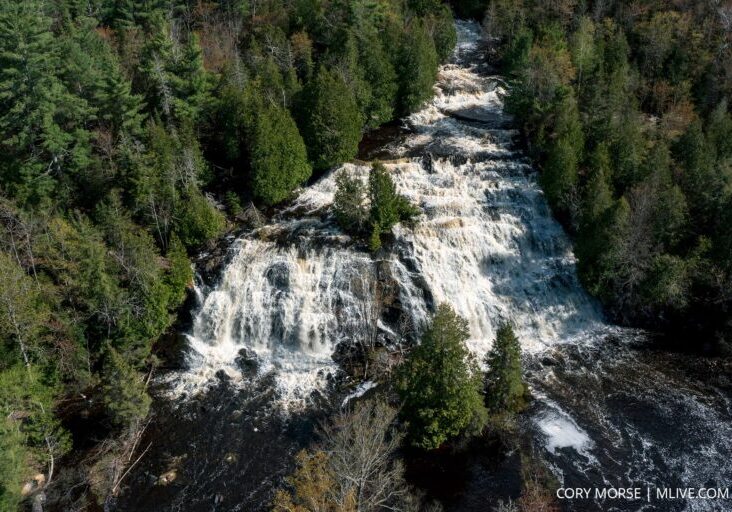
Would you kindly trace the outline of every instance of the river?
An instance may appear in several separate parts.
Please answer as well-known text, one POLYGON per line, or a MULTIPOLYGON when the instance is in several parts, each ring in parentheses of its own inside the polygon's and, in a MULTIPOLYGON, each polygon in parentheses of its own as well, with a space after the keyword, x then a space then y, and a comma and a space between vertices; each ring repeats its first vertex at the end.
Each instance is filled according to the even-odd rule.
MULTIPOLYGON (((521 419, 522 430, 561 486, 583 488, 638 487, 644 490, 671 487, 725 487, 732 479, 732 386, 728 362, 661 351, 645 333, 611 325, 578 281, 570 240, 552 216, 532 167, 517 145, 511 118, 503 111, 507 86, 484 61, 483 38, 478 24, 458 22, 458 43, 453 60, 441 68, 434 99, 373 153, 384 160, 399 189, 424 211, 415 228, 397 226, 387 248, 374 257, 338 229, 329 211, 335 188, 335 170, 303 190, 293 204, 275 214, 266 224, 234 240, 219 278, 213 283, 199 283, 184 365, 158 379, 150 452, 129 476, 128 487, 116 506, 120 510, 243 511, 266 510, 273 488, 290 469, 292 455, 311 440, 313 425, 327 410, 343 402, 342 387, 359 383, 345 378, 332 356, 368 335, 389 347, 414 340, 437 303, 448 302, 470 322, 469 348, 480 358, 488 351, 499 322, 512 321, 523 348, 526 377, 535 400, 521 419)), ((591 498, 560 501, 565 510, 732 510, 732 502, 713 500, 606 500, 591 498)), ((498 495, 488 480, 505 478, 471 462, 464 473, 464 486, 445 502, 448 510, 488 510, 485 500, 498 495)), ((366 177, 367 165, 345 164, 342 170, 366 177)))

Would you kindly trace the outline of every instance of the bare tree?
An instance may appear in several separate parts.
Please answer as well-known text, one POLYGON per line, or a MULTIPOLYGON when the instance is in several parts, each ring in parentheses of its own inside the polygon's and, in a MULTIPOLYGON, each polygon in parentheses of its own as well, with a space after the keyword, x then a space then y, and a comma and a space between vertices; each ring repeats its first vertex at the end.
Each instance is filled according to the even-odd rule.
POLYGON ((340 412, 328 425, 322 427, 323 449, 329 456, 329 464, 335 474, 340 496, 352 495, 355 499, 355 508, 357 512, 369 512, 383 510, 406 510, 413 506, 410 492, 403 477, 404 470, 402 465, 394 456, 403 436, 392 427, 398 412, 380 399, 358 404, 353 410, 340 412))
POLYGON ((439 508, 421 508, 420 500, 405 483, 403 466, 395 457, 402 435, 393 427, 397 411, 381 400, 371 400, 356 405, 354 409, 342 411, 319 430, 323 442, 309 450, 304 450, 296 456, 297 469, 287 480, 292 492, 281 490, 277 492, 273 505, 274 512, 375 512, 379 511, 412 512, 423 510, 438 512, 439 508))

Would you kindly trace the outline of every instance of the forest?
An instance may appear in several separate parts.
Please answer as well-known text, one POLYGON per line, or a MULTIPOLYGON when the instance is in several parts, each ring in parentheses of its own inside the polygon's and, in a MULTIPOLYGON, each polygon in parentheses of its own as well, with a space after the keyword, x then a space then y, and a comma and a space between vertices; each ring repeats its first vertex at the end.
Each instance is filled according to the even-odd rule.
MULTIPOLYGON (((510 82, 508 101, 553 211, 573 238, 581 281, 619 323, 667 333, 668 341, 686 350, 728 355, 732 349, 732 122, 728 100, 732 89, 732 7, 723 1, 507 0, 289 0, 0 0, 0 511, 17 511, 42 494, 55 500, 70 487, 79 488, 91 510, 109 504, 121 491, 128 466, 138 455, 151 404, 148 388, 160 365, 155 344, 172 330, 192 284, 192 259, 236 225, 246 210, 269 211, 291 199, 298 188, 354 157, 364 134, 418 110, 432 95, 439 65, 449 58, 456 41, 454 16, 478 19, 492 40, 491 59, 510 82), (94 431, 76 428, 81 417, 94 431)), ((295 471, 275 497, 275 511, 417 509, 428 506, 408 490, 396 452, 402 449, 428 450, 489 430, 511 434, 514 415, 529 397, 521 380, 520 345, 508 323, 500 328, 484 375, 463 344, 468 337, 466 322, 447 305, 438 305, 428 329, 388 382, 402 409, 378 400, 366 401, 332 419, 320 432, 320 443, 298 454, 295 471), (371 459, 355 459, 354 445, 375 447, 380 466, 356 487, 350 471, 375 469, 371 459), (408 428, 393 430, 397 417, 408 428)), ((340 225, 376 252, 394 223, 411 221, 418 211, 400 196, 383 168, 375 165, 367 186, 340 175, 335 215, 340 225)), ((526 511, 547 501, 543 486, 530 478, 519 505, 526 511)))
POLYGON ((530 153, 540 170, 542 185, 555 214, 574 238, 580 276, 586 288, 600 299, 614 319, 626 325, 641 326, 666 333, 666 343, 684 350, 728 355, 732 338, 732 216, 732 119, 730 115, 732 11, 728 2, 644 1, 633 2, 560 0, 549 2, 493 0, 484 17, 486 31, 497 39, 494 58, 513 83, 508 105, 519 122, 530 153))
POLYGON ((147 389, 159 362, 152 347, 172 326, 192 281, 191 258, 232 226, 245 207, 267 208, 287 200, 296 188, 328 169, 354 157, 363 133, 413 111, 431 96, 438 65, 449 56, 456 39, 451 9, 437 1, 357 0, 221 0, 213 3, 194 0, 1 0, 0 9, 0 329, 0 510, 11 511, 38 488, 52 489, 60 467, 71 461, 91 500, 101 504, 116 493, 137 445, 151 402, 147 389), (92 418, 95 432, 73 431, 79 417, 92 418))

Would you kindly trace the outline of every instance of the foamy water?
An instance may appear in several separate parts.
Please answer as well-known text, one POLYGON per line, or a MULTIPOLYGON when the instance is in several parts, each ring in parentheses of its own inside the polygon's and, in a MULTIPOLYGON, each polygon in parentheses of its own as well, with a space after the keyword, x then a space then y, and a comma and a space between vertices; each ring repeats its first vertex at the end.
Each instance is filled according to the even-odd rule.
MULTIPOLYGON (((366 181, 369 167, 348 163, 301 192, 298 199, 264 226, 234 243, 231 258, 214 289, 198 288, 199 305, 194 315, 185 371, 167 376, 172 396, 192 396, 225 377, 235 386, 270 376, 277 385, 280 405, 287 409, 307 406, 311 392, 325 388, 338 367, 331 357, 339 344, 354 345, 377 337, 386 344, 396 344, 420 332, 437 303, 448 302, 470 322, 469 346, 480 359, 490 349, 498 324, 508 321, 514 325, 528 364, 527 378, 536 398, 527 417, 536 445, 561 484, 583 486, 680 483, 700 486, 732 479, 730 396, 712 386, 687 390, 683 379, 659 370, 648 360, 639 360, 627 345, 640 341, 644 334, 607 325, 597 305, 579 285, 570 240, 552 217, 534 171, 514 145, 510 118, 502 111, 506 89, 500 77, 488 77, 479 57, 480 30, 476 24, 459 22, 456 54, 452 64, 442 66, 433 101, 405 121, 412 131, 387 148, 394 158, 385 164, 400 191, 423 211, 415 227, 395 226, 395 243, 375 258, 338 229, 329 212, 335 190, 335 172, 347 172, 366 181), (376 291, 393 287, 389 298, 376 291)), ((667 510, 719 510, 714 502, 678 502, 667 510)), ((604 510, 603 503, 567 505, 572 510, 604 510)), ((374 383, 362 383, 345 402, 367 393, 374 383)))
POLYGON ((573 339, 603 325, 598 309, 578 285, 570 242, 552 218, 532 170, 511 147, 513 132, 499 127, 511 120, 503 113, 504 90, 496 79, 485 77, 477 67, 469 64, 480 39, 479 26, 460 22, 455 62, 442 67, 432 103, 406 120, 413 132, 390 149, 399 163, 385 163, 399 190, 424 212, 414 229, 395 226, 396 248, 379 259, 354 248, 348 236, 340 232, 330 218, 324 216, 333 200, 336 172, 347 172, 366 181, 369 167, 347 164, 302 192, 297 201, 270 224, 236 243, 235 252, 216 289, 204 292, 190 335, 189 370, 175 379, 177 393, 191 393, 213 381, 221 371, 234 381, 244 378, 236 361, 242 348, 256 355, 262 372, 275 372, 284 401, 300 400, 325 382, 335 368, 331 355, 339 343, 357 343, 377 329, 387 337, 397 329, 378 321, 380 305, 374 299, 379 264, 388 267, 390 276, 397 281, 402 309, 418 332, 425 325, 436 302, 448 302, 470 322, 470 348, 481 357, 489 348, 499 322, 512 321, 527 352, 573 339))

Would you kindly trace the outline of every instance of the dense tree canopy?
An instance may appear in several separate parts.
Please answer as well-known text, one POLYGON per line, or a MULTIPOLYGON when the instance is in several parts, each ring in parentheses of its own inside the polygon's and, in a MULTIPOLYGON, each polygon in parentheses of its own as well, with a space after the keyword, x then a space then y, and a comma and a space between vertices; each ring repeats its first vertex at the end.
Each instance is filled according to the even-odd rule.
POLYGON ((321 66, 313 81, 302 91, 301 110, 301 125, 304 139, 315 168, 324 170, 356 156, 364 122, 353 93, 343 79, 335 72, 321 66))
POLYGON ((406 197, 398 193, 394 182, 385 166, 376 162, 369 171, 367 186, 358 176, 350 176, 347 170, 341 170, 336 177, 336 189, 333 206, 333 212, 339 225, 347 232, 358 237, 368 237, 370 250, 377 251, 381 246, 383 237, 391 232, 392 227, 399 222, 411 222, 420 212, 419 208, 409 202, 406 197))
POLYGON ((294 121, 287 110, 278 106, 261 107, 256 114, 250 145, 252 172, 252 191, 254 196, 267 204, 274 204, 286 199, 291 191, 296 187, 303 184, 311 175, 311 168, 307 158, 307 153, 305 145, 294 121))
POLYGON ((0 0, 0 353, 0 510, 14 510, 21 501, 20 486, 31 474, 57 472, 71 439, 55 415, 66 414, 67 425, 94 424, 93 440, 73 437, 88 445, 112 437, 91 449, 70 478, 94 474, 93 482, 75 482, 54 507, 66 510, 110 498, 151 405, 146 386, 158 362, 152 346, 170 327, 192 281, 189 256, 220 235, 246 200, 268 206, 284 201, 312 175, 355 157, 363 132, 395 119, 396 114, 418 109, 431 93, 438 57, 446 60, 455 42, 450 11, 438 1, 422 12, 396 0, 293 2, 150 0, 0 0), (430 71, 413 84, 414 69, 403 69, 405 50, 416 36, 426 52, 430 71))
POLYGON ((491 0, 484 14, 488 31, 500 38, 499 52, 502 65, 513 80, 509 106, 517 116, 530 143, 531 152, 541 170, 541 183, 555 213, 575 237, 580 274, 587 288, 600 297, 617 321, 663 329, 697 348, 715 347, 725 352, 732 339, 729 287, 732 265, 726 212, 732 202, 732 162, 729 149, 732 124, 728 101, 732 86, 728 12, 712 3, 642 1, 632 13, 622 2, 513 2, 506 0, 491 0))

